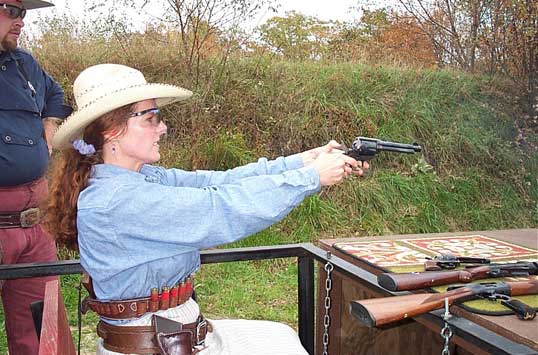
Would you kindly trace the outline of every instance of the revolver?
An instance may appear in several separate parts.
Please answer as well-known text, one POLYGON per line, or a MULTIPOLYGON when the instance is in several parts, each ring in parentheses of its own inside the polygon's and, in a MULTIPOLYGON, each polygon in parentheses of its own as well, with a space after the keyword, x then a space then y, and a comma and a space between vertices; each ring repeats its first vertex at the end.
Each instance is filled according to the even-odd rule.
POLYGON ((422 151, 422 147, 416 143, 410 144, 406 144, 387 141, 383 141, 378 139, 365 137, 357 137, 352 144, 351 148, 344 150, 345 154, 353 158, 358 161, 366 161, 370 160, 380 151, 389 151, 399 153, 404 153, 411 154, 422 151))
POLYGON ((469 257, 464 257, 458 256, 451 254, 442 254, 434 256, 433 258, 426 257, 427 261, 423 264, 426 271, 439 271, 443 269, 454 269, 461 264, 490 264, 490 259, 483 258, 469 257))

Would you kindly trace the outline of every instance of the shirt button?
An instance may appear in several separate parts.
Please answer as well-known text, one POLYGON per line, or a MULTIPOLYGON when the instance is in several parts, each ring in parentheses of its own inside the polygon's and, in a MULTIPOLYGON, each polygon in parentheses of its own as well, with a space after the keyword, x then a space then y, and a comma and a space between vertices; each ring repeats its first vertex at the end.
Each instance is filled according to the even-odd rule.
POLYGON ((7 135, 5 137, 5 141, 7 142, 11 142, 12 139, 11 136, 7 135))
POLYGON ((4 65, 2 65, 1 68, 2 71, 6 71, 7 69, 8 68, 4 65))
POLYGON ((31 145, 35 144, 33 143, 35 142, 31 139, 28 139, 28 143, 31 145))

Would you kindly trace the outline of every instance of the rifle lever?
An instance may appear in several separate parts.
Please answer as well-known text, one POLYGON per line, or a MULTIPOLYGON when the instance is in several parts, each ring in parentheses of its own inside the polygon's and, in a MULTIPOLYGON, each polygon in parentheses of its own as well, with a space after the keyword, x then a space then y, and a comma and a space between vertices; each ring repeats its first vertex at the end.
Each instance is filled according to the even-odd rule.
POLYGON ((536 316, 536 310, 528 305, 524 303, 509 296, 505 295, 496 294, 491 296, 492 298, 499 299, 501 304, 509 308, 514 311, 518 318, 522 320, 533 320, 536 316))
POLYGON ((536 316, 536 310, 527 304, 520 301, 516 300, 511 297, 503 295, 503 297, 500 297, 502 305, 507 307, 514 311, 518 318, 522 320, 533 320, 536 316))

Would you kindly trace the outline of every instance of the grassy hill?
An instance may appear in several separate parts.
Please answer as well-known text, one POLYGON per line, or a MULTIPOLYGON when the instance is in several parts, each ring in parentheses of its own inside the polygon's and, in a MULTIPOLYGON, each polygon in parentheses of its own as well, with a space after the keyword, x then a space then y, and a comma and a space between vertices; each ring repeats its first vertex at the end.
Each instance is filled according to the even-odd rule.
POLYGON ((224 169, 254 160, 260 156, 273 157, 294 153, 323 144, 333 138, 349 146, 358 135, 408 143, 417 142, 424 147, 423 154, 407 156, 381 153, 373 162, 369 176, 363 179, 351 179, 308 200, 285 221, 261 236, 245 241, 249 245, 295 240, 306 241, 329 235, 368 235, 386 233, 431 232, 492 229, 533 226, 538 225, 538 160, 536 135, 523 138, 517 122, 520 115, 515 92, 504 80, 447 70, 423 70, 351 63, 285 62, 265 57, 231 58, 225 67, 210 58, 202 63, 195 81, 192 71, 173 58, 173 49, 157 43, 153 46, 132 43, 144 49, 138 57, 120 57, 116 50, 106 51, 100 43, 70 48, 69 52, 57 52, 46 46, 34 51, 54 77, 63 82, 69 97, 73 80, 82 69, 95 63, 118 62, 142 69, 148 81, 176 84, 194 90, 195 96, 188 104, 167 106, 164 116, 170 130, 163 154, 162 165, 187 168, 224 169))

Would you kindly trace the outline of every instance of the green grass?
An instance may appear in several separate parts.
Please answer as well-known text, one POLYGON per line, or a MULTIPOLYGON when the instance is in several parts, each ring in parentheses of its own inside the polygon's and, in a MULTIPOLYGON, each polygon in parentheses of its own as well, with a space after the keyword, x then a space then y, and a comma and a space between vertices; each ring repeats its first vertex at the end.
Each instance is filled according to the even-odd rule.
POLYGON ((297 298, 297 266, 295 260, 284 259, 280 260, 227 263, 220 265, 204 265, 197 277, 196 286, 198 300, 205 315, 210 318, 235 318, 258 319, 270 319, 296 326, 297 298))

